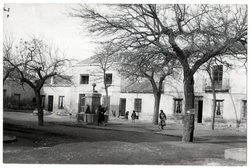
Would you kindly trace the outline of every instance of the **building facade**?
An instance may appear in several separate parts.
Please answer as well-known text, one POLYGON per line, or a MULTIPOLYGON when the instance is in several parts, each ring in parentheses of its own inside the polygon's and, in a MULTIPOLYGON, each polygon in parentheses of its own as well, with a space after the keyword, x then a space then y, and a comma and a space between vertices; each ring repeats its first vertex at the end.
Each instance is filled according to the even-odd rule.
POLYGON ((46 110, 55 112, 56 113, 62 113, 76 115, 77 113, 84 112, 88 104, 85 101, 86 97, 95 91, 102 94, 101 100, 101 104, 105 106, 107 100, 109 101, 109 106, 110 112, 118 113, 119 109, 119 98, 120 92, 121 78, 118 72, 111 69, 107 69, 105 78, 108 85, 108 98, 106 100, 106 95, 104 87, 104 77, 103 72, 100 67, 98 62, 97 62, 91 58, 78 63, 71 68, 70 76, 72 76, 72 84, 59 83, 55 83, 55 80, 51 80, 48 85, 44 86, 41 92, 44 98, 44 105, 46 110))
MULTIPOLYGON (((214 65, 212 68, 212 74, 215 85, 216 100, 215 122, 220 123, 225 123, 236 126, 243 124, 245 127, 247 115, 247 78, 246 69, 241 66, 234 69, 230 69, 222 65, 214 65)), ((136 110, 140 120, 152 121, 154 108, 154 98, 152 90, 152 87, 145 90, 142 90, 146 87, 142 83, 141 87, 131 86, 132 87, 123 88, 121 91, 120 97, 122 101, 121 105, 123 111, 129 111, 136 110)), ((213 108, 213 92, 211 82, 206 71, 199 71, 194 75, 195 105, 195 122, 200 123, 211 123, 213 108)), ((164 91, 161 97, 160 107, 166 114, 168 119, 177 121, 181 120, 184 113, 184 94, 183 79, 181 78, 177 80, 166 78, 164 82, 164 91)), ((149 81, 147 85, 150 85, 149 81)))
MULTIPOLYGON (((72 84, 63 85, 57 84, 53 84, 50 86, 44 86, 42 90, 42 94, 44 97, 44 103, 46 110, 50 111, 76 114, 80 112, 83 112, 86 107, 85 101, 85 97, 94 90, 102 94, 102 104, 105 104, 106 99, 103 81, 104 79, 102 70, 100 68, 98 63, 91 59, 87 59, 73 66, 71 70, 72 80, 72 84)), ((241 124, 246 122, 247 110, 247 78, 246 69, 242 66, 232 69, 230 69, 222 65, 214 65, 212 73, 213 79, 215 83, 216 101, 215 121, 221 123, 241 124)), ((154 108, 154 97, 151 84, 146 81, 140 83, 132 84, 125 79, 124 80, 115 69, 109 69, 106 73, 106 79, 109 85, 108 89, 110 109, 110 114, 117 117, 124 116, 127 110, 131 115, 133 110, 135 110, 139 120, 152 121, 154 108)), ((195 122, 200 123, 207 123, 211 122, 213 107, 213 94, 210 80, 206 71, 197 71, 194 76, 195 100, 195 122)), ((184 110, 184 99, 183 80, 180 76, 178 79, 170 79, 166 78, 164 82, 164 90, 161 97, 160 108, 166 113, 168 120, 181 121, 184 110)))
POLYGON ((25 109, 29 110, 34 109, 36 101, 35 94, 33 90, 29 85, 25 84, 22 86, 13 81, 9 79, 8 79, 4 82, 3 87, 3 108, 6 109, 25 109))

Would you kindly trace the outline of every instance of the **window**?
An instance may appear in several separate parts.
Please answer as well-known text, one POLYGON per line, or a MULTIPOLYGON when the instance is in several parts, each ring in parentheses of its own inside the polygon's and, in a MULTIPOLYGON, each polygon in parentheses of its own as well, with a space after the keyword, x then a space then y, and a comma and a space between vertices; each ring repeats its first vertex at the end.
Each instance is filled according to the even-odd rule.
POLYGON ((242 119, 247 119, 247 102, 248 101, 244 100, 242 102, 242 119))
POLYGON ((36 98, 34 97, 32 100, 33 104, 34 103, 36 102, 36 98))
POLYGON ((216 100, 216 106, 215 117, 222 117, 223 115, 223 100, 216 100))
POLYGON ((215 65, 217 66, 213 66, 213 79, 215 86, 215 88, 219 89, 222 88, 222 84, 223 70, 223 66, 221 65, 215 65))
POLYGON ((80 78, 80 84, 89 84, 89 75, 81 75, 80 78))
POLYGON ((112 74, 106 74, 105 76, 106 84, 112 84, 112 74))
POLYGON ((59 96, 58 108, 61 109, 65 108, 64 107, 64 96, 59 96))
POLYGON ((42 107, 45 108, 45 95, 41 95, 41 97, 42 107))
POLYGON ((182 112, 182 100, 184 99, 174 99, 174 114, 181 114, 182 112))
POLYGON ((141 112, 141 106, 142 100, 137 98, 136 98, 134 102, 134 108, 135 112, 141 112))

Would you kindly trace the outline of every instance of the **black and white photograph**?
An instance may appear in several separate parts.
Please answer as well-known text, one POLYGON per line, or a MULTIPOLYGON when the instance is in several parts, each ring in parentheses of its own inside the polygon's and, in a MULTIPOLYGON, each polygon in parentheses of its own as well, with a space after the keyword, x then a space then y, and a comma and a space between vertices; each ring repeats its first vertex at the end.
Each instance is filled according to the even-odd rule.
POLYGON ((202 1, 198 2, 186 1, 78 1, 63 2, 31 1, 3 2, 2 29, 2 75, 3 80, 1 92, 2 100, 2 166, 22 166, 58 165, 81 166, 165 166, 213 166, 247 167, 247 131, 248 64, 247 60, 248 36, 248 3, 244 1, 230 1, 226 2, 212 1, 202 1))

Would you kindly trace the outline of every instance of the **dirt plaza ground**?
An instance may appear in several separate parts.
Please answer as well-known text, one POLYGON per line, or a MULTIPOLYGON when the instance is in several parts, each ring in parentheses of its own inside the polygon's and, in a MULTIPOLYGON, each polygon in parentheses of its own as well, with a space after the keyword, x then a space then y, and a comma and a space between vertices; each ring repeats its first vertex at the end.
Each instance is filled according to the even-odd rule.
POLYGON ((193 143, 187 143, 181 142, 182 132, 182 125, 175 123, 168 123, 164 130, 159 130, 157 126, 147 122, 136 121, 136 123, 120 119, 114 118, 110 120, 107 126, 99 126, 92 124, 88 125, 76 122, 75 117, 50 115, 44 117, 45 122, 45 126, 38 126, 37 121, 37 117, 29 113, 4 112, 3 119, 3 127, 4 135, 13 136, 17 137, 17 141, 6 143, 3 144, 3 162, 7 164, 11 163, 40 164, 107 164, 114 165, 118 164, 125 165, 196 165, 219 166, 245 166, 246 162, 228 159, 224 158, 224 150, 232 148, 243 148, 247 146, 247 141, 246 130, 242 130, 230 128, 218 128, 212 131, 207 126, 201 125, 196 125, 193 143))

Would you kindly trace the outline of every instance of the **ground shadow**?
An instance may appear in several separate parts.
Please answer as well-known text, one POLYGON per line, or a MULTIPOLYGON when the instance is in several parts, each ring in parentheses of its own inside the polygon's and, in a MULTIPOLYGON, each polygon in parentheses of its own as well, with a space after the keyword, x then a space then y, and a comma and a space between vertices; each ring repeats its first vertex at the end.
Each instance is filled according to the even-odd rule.
POLYGON ((133 143, 152 142, 180 141, 181 141, 181 137, 178 137, 159 135, 147 132, 124 131, 114 130, 98 129, 88 128, 83 126, 74 128, 70 126, 51 125, 49 131, 47 126, 44 130, 40 127, 39 129, 33 128, 28 128, 21 125, 7 123, 3 123, 3 133, 8 135, 17 137, 17 141, 10 143, 4 143, 4 146, 22 146, 41 147, 46 146, 48 147, 57 145, 63 143, 91 142, 110 141, 117 141, 133 143), (57 126, 58 128, 54 130, 53 126, 57 126), (75 133, 71 130, 74 129, 75 133), (63 132, 59 129, 64 130, 63 132), (67 130, 69 131, 64 131, 67 130))

